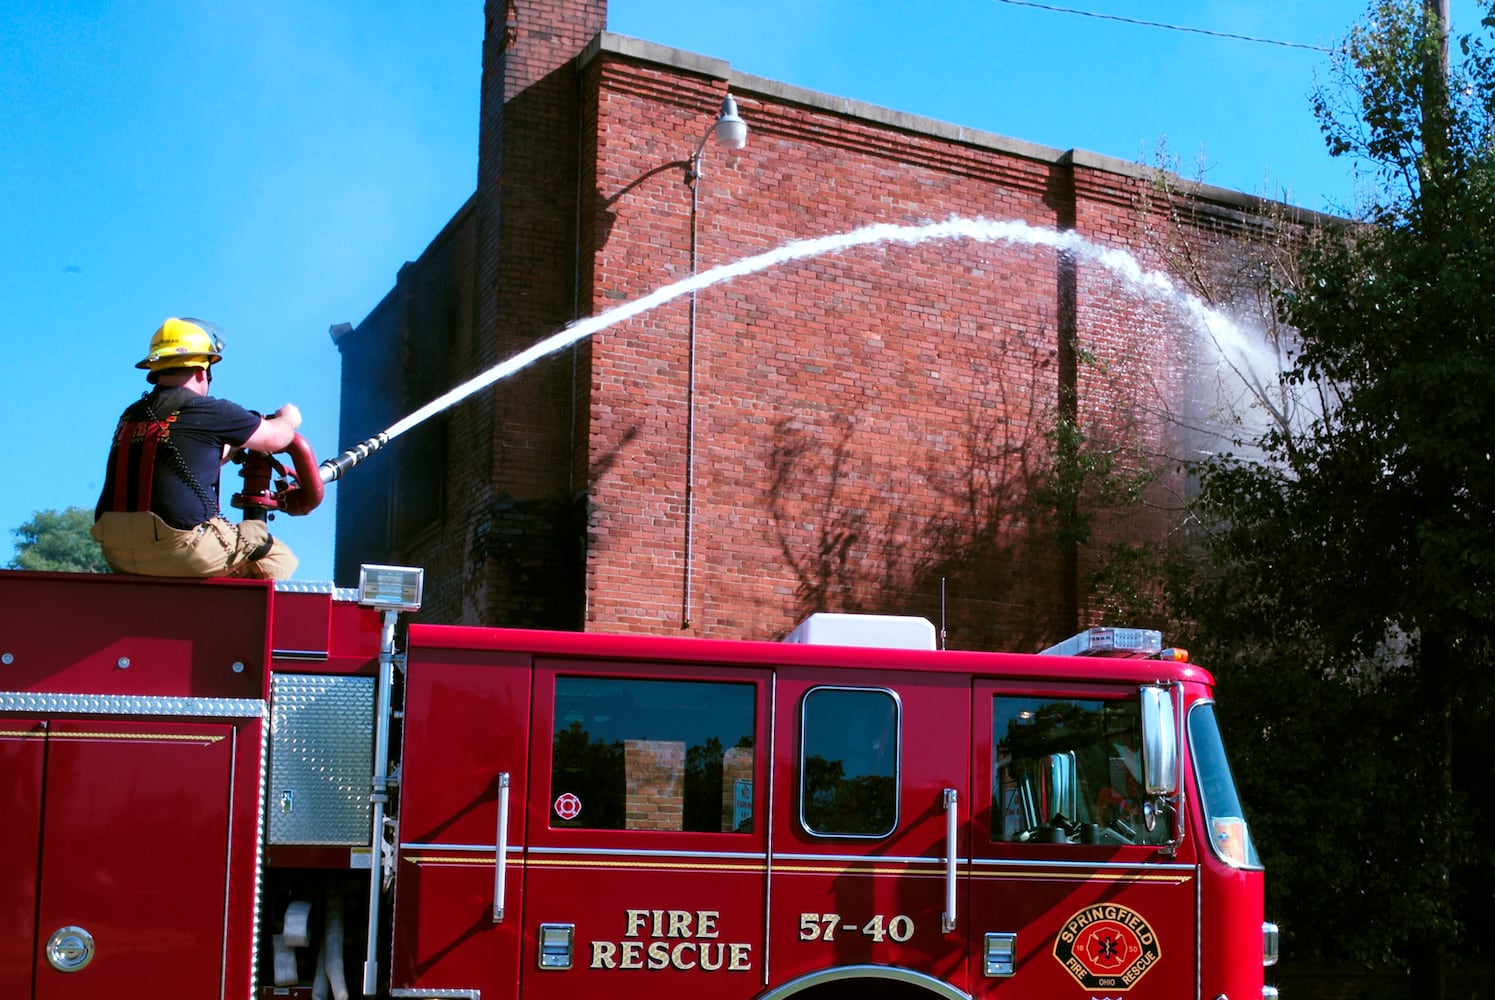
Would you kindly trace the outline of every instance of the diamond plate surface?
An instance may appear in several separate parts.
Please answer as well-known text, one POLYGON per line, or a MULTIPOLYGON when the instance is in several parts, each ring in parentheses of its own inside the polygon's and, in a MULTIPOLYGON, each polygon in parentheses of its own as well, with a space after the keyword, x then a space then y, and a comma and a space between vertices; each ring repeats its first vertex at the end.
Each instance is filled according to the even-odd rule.
POLYGON ((373 710, 376 686, 374 678, 331 675, 278 674, 272 678, 270 774, 266 806, 269 843, 292 845, 365 845, 370 839, 371 808, 369 798, 373 759, 373 710))

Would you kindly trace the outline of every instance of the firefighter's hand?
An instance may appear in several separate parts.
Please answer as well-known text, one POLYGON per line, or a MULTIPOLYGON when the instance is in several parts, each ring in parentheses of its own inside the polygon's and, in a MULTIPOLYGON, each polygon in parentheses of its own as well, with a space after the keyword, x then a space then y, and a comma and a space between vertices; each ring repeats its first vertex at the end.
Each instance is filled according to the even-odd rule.
POLYGON ((287 422, 293 431, 298 429, 302 422, 302 417, 298 407, 291 403, 287 403, 277 409, 271 418, 287 422))

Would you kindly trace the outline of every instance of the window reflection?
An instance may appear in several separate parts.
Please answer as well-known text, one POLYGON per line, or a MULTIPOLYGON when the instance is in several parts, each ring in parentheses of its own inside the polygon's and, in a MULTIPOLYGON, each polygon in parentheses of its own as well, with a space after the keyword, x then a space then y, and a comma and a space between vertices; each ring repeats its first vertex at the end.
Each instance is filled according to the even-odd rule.
POLYGON ((551 789, 551 826, 561 828, 711 832, 752 832, 753 826, 755 691, 751 684, 574 677, 557 677, 551 789))
POLYGON ((991 833, 993 841, 1102 844, 1166 844, 1170 838, 1169 816, 1156 814, 1153 829, 1148 829, 1141 778, 1140 710, 1137 699, 994 698, 993 732, 995 789, 991 833))
POLYGON ((802 708, 801 816, 805 828, 814 834, 873 837, 887 836, 897 825, 897 782, 899 751, 899 703, 889 691, 877 689, 817 688, 806 694, 802 708))

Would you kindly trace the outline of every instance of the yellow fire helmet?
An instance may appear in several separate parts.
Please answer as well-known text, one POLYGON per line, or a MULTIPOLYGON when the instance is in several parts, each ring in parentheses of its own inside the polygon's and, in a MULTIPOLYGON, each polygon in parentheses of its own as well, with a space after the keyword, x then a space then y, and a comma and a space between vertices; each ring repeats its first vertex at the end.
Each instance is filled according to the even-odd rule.
POLYGON ((175 368, 207 368, 221 359, 224 342, 221 330, 213 323, 199 319, 171 317, 165 320, 151 338, 148 355, 135 366, 152 372, 149 381, 154 381, 154 373, 175 368))

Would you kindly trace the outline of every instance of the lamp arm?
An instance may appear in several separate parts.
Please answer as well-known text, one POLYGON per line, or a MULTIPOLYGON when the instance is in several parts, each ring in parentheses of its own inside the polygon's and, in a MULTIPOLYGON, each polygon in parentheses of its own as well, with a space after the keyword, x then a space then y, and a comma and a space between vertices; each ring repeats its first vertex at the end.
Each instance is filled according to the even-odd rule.
POLYGON ((685 178, 687 184, 693 184, 701 175, 701 164, 705 146, 717 126, 714 121, 704 132, 690 159, 685 178))

